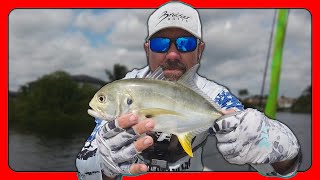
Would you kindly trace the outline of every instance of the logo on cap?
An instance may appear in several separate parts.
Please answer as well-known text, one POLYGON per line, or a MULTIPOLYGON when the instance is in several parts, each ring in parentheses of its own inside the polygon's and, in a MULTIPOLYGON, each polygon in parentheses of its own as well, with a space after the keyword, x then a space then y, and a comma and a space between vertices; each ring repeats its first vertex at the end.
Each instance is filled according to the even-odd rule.
POLYGON ((175 20, 188 22, 188 20, 190 17, 191 16, 187 16, 182 14, 178 12, 177 13, 171 12, 173 13, 169 13, 166 11, 165 10, 159 18, 159 22, 156 25, 156 26, 164 20, 166 19, 169 20, 175 20))

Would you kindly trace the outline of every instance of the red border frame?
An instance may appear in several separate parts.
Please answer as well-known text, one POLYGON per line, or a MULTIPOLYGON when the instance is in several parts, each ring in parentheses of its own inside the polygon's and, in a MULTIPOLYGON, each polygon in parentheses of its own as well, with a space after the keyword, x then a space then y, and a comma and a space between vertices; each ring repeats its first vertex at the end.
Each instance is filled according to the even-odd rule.
MULTIPOLYGON (((40 179, 55 180, 60 179, 77 180, 76 172, 15 172, 11 170, 8 164, 8 72, 8 60, 9 56, 8 51, 8 17, 11 11, 16 8, 156 8, 166 2, 165 0, 141 1, 132 1, 128 0, 116 1, 86 0, 66 0, 44 1, 30 0, 26 1, 20 0, 8 0, 0 3, 0 45, 1 49, 0 56, 1 78, 0 90, 1 106, 0 113, 1 117, 0 134, 0 141, 1 145, 0 152, 0 167, 1 179, 13 179, 36 180, 40 179)), ((317 30, 319 30, 319 12, 316 7, 316 0, 254 0, 223 0, 207 1, 185 0, 185 2, 197 8, 303 8, 308 10, 312 16, 312 92, 319 92, 319 88, 316 82, 320 71, 316 71, 320 63, 314 59, 318 59, 319 44, 317 30)), ((192 179, 203 178, 207 179, 220 178, 230 179, 228 178, 263 179, 267 178, 255 172, 202 172, 196 173, 148 173, 141 176, 123 178, 128 179, 134 178, 139 179, 156 179, 160 178, 173 179, 192 179)), ((320 115, 313 113, 312 116, 312 165, 310 169, 305 172, 300 172, 292 179, 316 179, 319 168, 319 159, 317 151, 319 151, 319 145, 315 143, 320 134, 315 130, 319 125, 318 121, 320 115)), ((312 93, 312 112, 316 112, 318 105, 313 102, 319 102, 319 95, 312 93)))

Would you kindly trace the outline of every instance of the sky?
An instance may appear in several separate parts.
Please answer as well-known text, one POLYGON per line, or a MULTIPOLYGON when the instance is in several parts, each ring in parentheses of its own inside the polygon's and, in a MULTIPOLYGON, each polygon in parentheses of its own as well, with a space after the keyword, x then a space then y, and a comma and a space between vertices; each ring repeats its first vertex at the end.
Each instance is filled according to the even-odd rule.
MULTIPOLYGON (((9 16, 9 90, 17 91, 20 86, 37 79, 44 75, 60 70, 66 71, 72 75, 86 74, 103 80, 108 81, 105 69, 112 70, 114 64, 119 63, 128 67, 128 69, 141 68, 147 65, 143 44, 147 35, 147 18, 155 9, 14 9, 9 16)), ((275 9, 198 9, 201 18, 203 38, 206 45, 202 56, 199 74, 227 87, 233 94, 238 95, 239 89, 248 89, 250 95, 260 94, 271 32, 275 9)), ((306 9, 290 9, 282 62, 279 95, 290 97, 298 97, 307 86, 311 85, 311 15, 306 9)), ((268 70, 264 93, 268 93, 270 70, 268 70)))

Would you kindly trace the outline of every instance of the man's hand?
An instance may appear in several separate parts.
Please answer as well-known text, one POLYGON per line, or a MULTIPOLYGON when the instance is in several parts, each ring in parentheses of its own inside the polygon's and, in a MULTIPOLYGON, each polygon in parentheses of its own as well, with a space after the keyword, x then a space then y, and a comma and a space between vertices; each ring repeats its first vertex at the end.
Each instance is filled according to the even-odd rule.
POLYGON ((98 148, 98 155, 103 174, 109 177, 114 177, 121 174, 137 174, 148 171, 146 164, 134 164, 135 157, 145 149, 152 145, 153 141, 152 137, 148 136, 141 137, 141 134, 150 131, 154 128, 154 123, 152 119, 147 119, 138 123, 138 116, 134 114, 126 114, 113 121, 106 123, 99 131, 96 136, 98 148))
POLYGON ((252 109, 248 109, 244 111, 228 114, 224 116, 214 124, 213 130, 216 134, 218 150, 222 153, 223 157, 229 162, 233 164, 263 164, 270 163, 268 164, 294 159, 297 155, 300 147, 296 138, 289 128, 278 121, 269 119, 259 111, 252 109))

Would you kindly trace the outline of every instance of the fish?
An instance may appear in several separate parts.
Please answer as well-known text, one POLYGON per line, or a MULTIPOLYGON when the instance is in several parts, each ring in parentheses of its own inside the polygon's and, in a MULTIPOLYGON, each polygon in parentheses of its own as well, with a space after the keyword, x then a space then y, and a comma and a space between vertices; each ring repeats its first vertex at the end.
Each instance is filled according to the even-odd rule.
POLYGON ((160 67, 150 75, 145 78, 137 78, 116 80, 104 86, 96 93, 88 105, 93 109, 88 109, 88 113, 93 116, 103 120, 110 121, 128 112, 134 113, 139 116, 139 122, 147 118, 151 118, 155 121, 155 126, 153 131, 176 135, 184 151, 191 157, 193 157, 191 142, 194 137, 212 127, 215 121, 223 115, 222 109, 208 96, 199 89, 196 85, 193 78, 199 66, 199 63, 190 69, 176 81, 172 81, 164 80, 163 72, 160 67))

